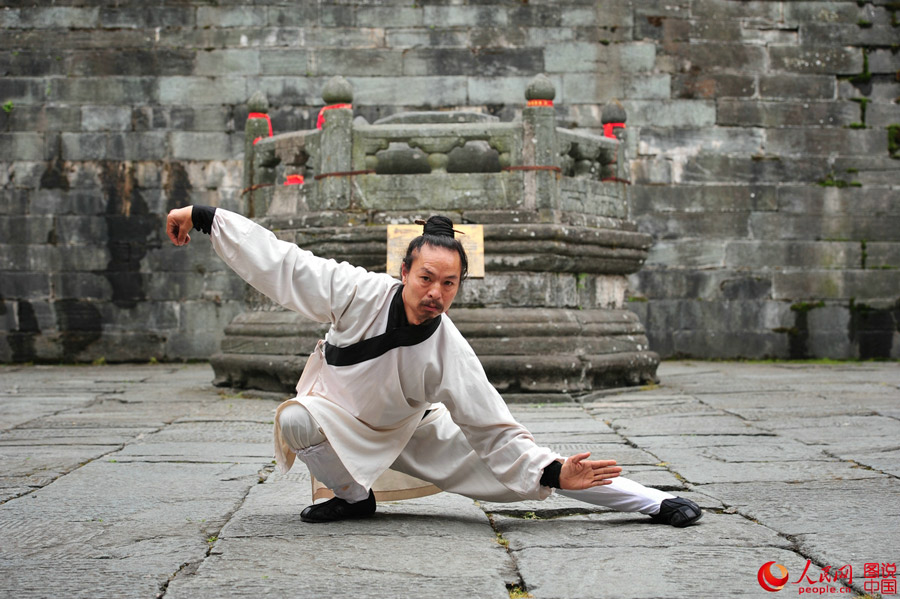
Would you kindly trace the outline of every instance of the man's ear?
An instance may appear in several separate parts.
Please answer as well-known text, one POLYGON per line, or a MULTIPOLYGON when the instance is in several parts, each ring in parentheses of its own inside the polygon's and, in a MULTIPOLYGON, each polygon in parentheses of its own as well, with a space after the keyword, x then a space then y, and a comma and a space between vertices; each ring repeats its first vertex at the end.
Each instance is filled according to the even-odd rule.
POLYGON ((402 284, 406 284, 406 280, 408 275, 408 271, 407 266, 405 262, 401 262, 401 282, 402 284))

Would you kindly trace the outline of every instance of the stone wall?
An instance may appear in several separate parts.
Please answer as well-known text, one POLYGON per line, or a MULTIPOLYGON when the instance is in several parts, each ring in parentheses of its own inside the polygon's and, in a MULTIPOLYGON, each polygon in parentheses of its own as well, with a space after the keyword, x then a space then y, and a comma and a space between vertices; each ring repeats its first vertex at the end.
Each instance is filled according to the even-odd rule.
POLYGON ((632 307, 646 323, 652 348, 664 356, 737 357, 899 357, 900 283, 900 124, 897 40, 900 6, 895 2, 747 2, 735 0, 382 2, 178 2, 10 0, 0 12, 0 361, 193 359, 207 357, 216 349, 226 324, 242 309, 244 288, 215 258, 205 237, 197 233, 190 249, 173 249, 163 235, 164 214, 172 207, 201 202, 237 210, 241 205, 241 158, 247 98, 258 89, 268 97, 275 133, 314 127, 324 84, 333 74, 345 75, 354 85, 354 113, 371 120, 407 109, 471 108, 511 119, 521 114, 523 91, 535 73, 545 72, 556 85, 559 125, 598 131, 602 104, 617 98, 628 112, 632 218, 657 239, 648 264, 632 281, 632 307))

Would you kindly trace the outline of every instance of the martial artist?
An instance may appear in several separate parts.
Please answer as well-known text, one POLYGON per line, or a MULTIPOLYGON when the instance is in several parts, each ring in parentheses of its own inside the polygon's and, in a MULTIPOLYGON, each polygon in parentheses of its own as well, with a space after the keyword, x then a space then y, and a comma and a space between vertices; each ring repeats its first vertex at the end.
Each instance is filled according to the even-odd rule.
POLYGON ((297 457, 306 464, 313 478, 331 490, 334 498, 305 507, 300 518, 309 523, 368 517, 376 511, 376 497, 403 497, 388 491, 407 488, 412 496, 445 490, 476 499, 500 502, 547 498, 552 492, 620 511, 645 513, 656 521, 682 527, 697 521, 703 514, 695 503, 623 478, 614 460, 589 460, 586 452, 566 458, 536 443, 532 435, 514 419, 502 398, 489 382, 476 355, 446 314, 467 274, 467 257, 447 217, 432 217, 424 226, 423 234, 411 242, 401 268, 401 280, 336 261, 319 258, 234 212, 202 206, 190 206, 169 212, 166 229, 174 245, 188 244, 191 227, 210 235, 215 252, 248 283, 285 308, 331 327, 310 357, 297 385, 297 396, 277 408, 274 429, 276 462, 285 473, 297 457))

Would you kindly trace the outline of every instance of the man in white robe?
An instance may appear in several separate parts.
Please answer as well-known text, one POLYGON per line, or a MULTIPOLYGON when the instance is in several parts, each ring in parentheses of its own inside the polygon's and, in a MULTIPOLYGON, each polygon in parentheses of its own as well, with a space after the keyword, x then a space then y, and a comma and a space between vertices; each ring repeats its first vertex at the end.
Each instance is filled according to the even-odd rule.
POLYGON ((287 473, 297 456, 335 497, 302 510, 302 521, 323 522, 372 516, 377 500, 420 495, 443 490, 482 500, 504 502, 547 498, 554 488, 563 495, 621 511, 640 512, 673 526, 688 526, 703 515, 695 503, 623 478, 614 460, 588 460, 589 452, 565 458, 535 442, 533 436, 513 418, 502 398, 489 382, 476 355, 446 314, 467 274, 467 259, 460 243, 453 237, 452 222, 444 217, 431 217, 422 235, 411 243, 401 270, 401 281, 348 264, 319 258, 233 212, 201 206, 190 206, 169 212, 166 229, 174 245, 188 244, 191 227, 210 235, 215 252, 248 283, 280 305, 331 327, 310 357, 297 386, 297 396, 278 407, 274 429, 276 462, 287 473))

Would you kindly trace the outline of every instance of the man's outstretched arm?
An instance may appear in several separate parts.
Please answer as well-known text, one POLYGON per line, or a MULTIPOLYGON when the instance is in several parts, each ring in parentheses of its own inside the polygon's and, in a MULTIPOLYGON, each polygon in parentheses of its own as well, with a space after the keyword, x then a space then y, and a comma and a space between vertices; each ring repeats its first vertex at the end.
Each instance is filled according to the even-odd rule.
POLYGON ((542 485, 568 490, 580 490, 611 483, 613 478, 618 477, 622 471, 621 467, 616 466, 616 460, 587 460, 591 452, 585 452, 569 457, 563 462, 555 461, 545 468, 541 481, 542 485))
POLYGON ((166 230, 170 239, 174 245, 181 246, 190 242, 190 238, 189 231, 193 228, 192 215, 193 206, 188 206, 181 208, 171 210, 167 216, 166 230))

